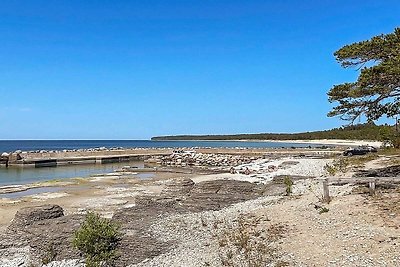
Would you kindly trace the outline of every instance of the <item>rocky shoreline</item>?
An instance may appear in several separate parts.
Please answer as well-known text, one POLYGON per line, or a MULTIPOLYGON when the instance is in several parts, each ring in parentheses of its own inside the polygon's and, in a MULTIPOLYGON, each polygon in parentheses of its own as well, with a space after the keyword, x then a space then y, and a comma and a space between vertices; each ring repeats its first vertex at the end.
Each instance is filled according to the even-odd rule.
MULTIPOLYGON (((80 225, 87 210, 93 210, 121 225, 123 236, 119 245, 116 266, 142 267, 149 266, 195 267, 200 266, 236 266, 248 261, 262 261, 265 266, 396 266, 399 253, 398 243, 400 217, 397 202, 400 198, 400 186, 396 184, 377 188, 379 200, 368 195, 368 190, 359 185, 344 184, 329 186, 332 200, 329 204, 321 202, 322 188, 321 181, 314 179, 328 175, 325 166, 332 163, 333 158, 294 156, 290 157, 241 154, 237 155, 200 153, 175 151, 168 156, 153 156, 148 162, 158 168, 174 169, 178 172, 159 172, 153 177, 142 180, 137 178, 134 168, 124 168, 108 175, 97 176, 64 186, 67 191, 52 198, 33 199, 27 198, 13 204, 7 201, 0 205, 0 211, 15 210, 14 219, 0 232, 0 266, 37 266, 84 267, 82 255, 71 245, 72 235, 80 225), (237 247, 237 235, 246 237, 246 250, 237 247), (287 190, 287 176, 293 182, 290 195, 287 190), (43 259, 51 256, 51 262, 43 266, 43 259), (361 239, 366 245, 360 245, 361 239)), ((359 176, 397 175, 399 168, 392 167, 376 171, 358 172, 359 176)))

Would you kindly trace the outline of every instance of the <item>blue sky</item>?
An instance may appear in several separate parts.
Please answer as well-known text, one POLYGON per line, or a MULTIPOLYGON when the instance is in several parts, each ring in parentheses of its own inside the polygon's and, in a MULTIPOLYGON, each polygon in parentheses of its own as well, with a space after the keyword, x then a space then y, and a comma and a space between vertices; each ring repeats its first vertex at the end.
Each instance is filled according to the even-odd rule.
POLYGON ((391 32, 400 25, 400 1, 326 1, 284 1, 214 1, 210 0, 162 1, 149 0, 143 1, 0 1, 0 139, 146 139, 156 135, 183 134, 221 134, 271 132, 296 132, 327 129, 344 124, 339 119, 325 117, 330 108, 326 93, 332 85, 356 79, 357 71, 343 69, 334 61, 333 52, 345 44, 366 39, 378 34, 391 32))

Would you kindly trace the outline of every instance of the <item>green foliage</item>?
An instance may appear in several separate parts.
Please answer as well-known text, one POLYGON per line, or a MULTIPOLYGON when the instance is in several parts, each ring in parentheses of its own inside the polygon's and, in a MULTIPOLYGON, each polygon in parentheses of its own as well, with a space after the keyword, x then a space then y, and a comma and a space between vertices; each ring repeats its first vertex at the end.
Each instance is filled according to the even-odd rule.
POLYGON ((289 176, 285 176, 284 179, 284 183, 286 187, 286 195, 289 196, 292 192, 292 188, 293 184, 294 184, 292 180, 289 176))
POLYGON ((272 133, 250 134, 224 135, 189 135, 171 136, 153 137, 152 140, 301 140, 324 139, 339 139, 362 140, 382 140, 382 134, 387 133, 394 133, 395 131, 393 126, 383 125, 378 126, 372 123, 367 123, 365 124, 353 125, 321 131, 287 134, 289 133, 272 133))
POLYGON ((330 164, 326 164, 324 167, 324 168, 328 173, 329 175, 333 176, 337 173, 337 169, 332 165, 330 164))
POLYGON ((116 257, 116 247, 121 237, 121 234, 119 230, 119 226, 108 219, 102 218, 97 214, 90 211, 86 216, 85 220, 74 236, 73 246, 80 250, 84 254, 86 261, 86 267, 97 267, 111 264, 116 257))
POLYGON ((385 115, 388 117, 392 117, 400 113, 400 28, 396 28, 393 33, 376 36, 368 40, 347 45, 335 52, 335 56, 337 60, 344 68, 353 67, 357 67, 360 71, 357 81, 353 82, 336 85, 328 91, 329 101, 339 103, 327 116, 339 116, 343 119, 353 122, 364 114, 368 121, 374 121, 385 115))
POLYGON ((344 173, 346 172, 348 167, 350 164, 349 160, 345 158, 339 157, 341 158, 336 159, 330 164, 326 164, 324 167, 324 168, 328 173, 329 175, 333 176, 338 173, 344 173))
POLYGON ((329 212, 329 209, 325 207, 321 207, 321 210, 320 208, 318 212, 320 213, 318 214, 321 214, 329 212))
POLYGON ((385 145, 389 145, 394 147, 395 148, 400 148, 400 134, 393 129, 383 128, 379 130, 381 131, 380 132, 381 140, 385 145))

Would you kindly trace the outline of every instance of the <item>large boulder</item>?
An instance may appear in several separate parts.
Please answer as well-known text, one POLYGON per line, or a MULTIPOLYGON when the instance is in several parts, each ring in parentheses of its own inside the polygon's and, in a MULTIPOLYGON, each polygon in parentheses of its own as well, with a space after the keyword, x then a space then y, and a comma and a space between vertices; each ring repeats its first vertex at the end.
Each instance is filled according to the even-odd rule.
POLYGON ((206 181, 196 184, 190 192, 183 205, 187 207, 188 210, 193 211, 218 210, 233 204, 244 201, 257 198, 263 195, 265 186, 244 181, 230 180, 214 180, 210 181, 206 181))
POLYGON ((17 212, 9 228, 12 229, 20 229, 31 225, 36 222, 44 220, 58 218, 64 216, 63 208, 57 205, 52 205, 48 204, 48 205, 29 207, 23 208, 17 212))

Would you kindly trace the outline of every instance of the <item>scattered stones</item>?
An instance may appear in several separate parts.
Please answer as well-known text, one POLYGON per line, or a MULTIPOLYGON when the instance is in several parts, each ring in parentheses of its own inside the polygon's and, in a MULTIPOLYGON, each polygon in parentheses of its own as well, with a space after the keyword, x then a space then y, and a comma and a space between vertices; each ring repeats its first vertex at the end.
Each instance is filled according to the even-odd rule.
POLYGON ((247 164, 263 157, 259 156, 249 156, 239 155, 217 154, 209 154, 197 153, 194 151, 185 151, 178 153, 173 153, 168 156, 154 156, 144 162, 149 163, 155 163, 166 166, 185 167, 208 168, 223 170, 229 170, 228 166, 229 167, 236 166, 243 164, 247 164))
POLYGON ((85 266, 82 260, 64 260, 60 261, 54 261, 48 264, 43 266, 44 267, 83 267, 85 266))

